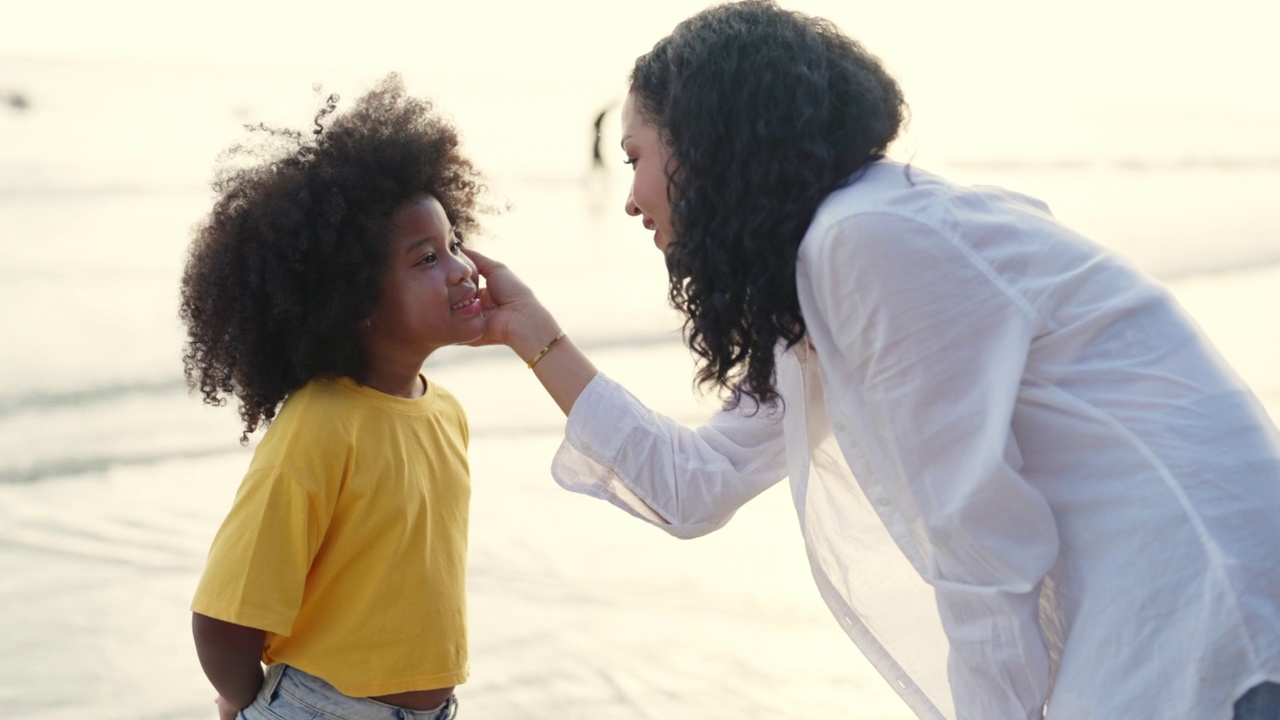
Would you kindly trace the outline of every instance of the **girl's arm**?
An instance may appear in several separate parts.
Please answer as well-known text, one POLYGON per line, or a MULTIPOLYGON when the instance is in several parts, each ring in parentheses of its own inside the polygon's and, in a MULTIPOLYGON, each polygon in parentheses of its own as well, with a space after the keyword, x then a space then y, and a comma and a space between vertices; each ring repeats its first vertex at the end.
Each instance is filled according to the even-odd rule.
MULTIPOLYGON (((198 658, 207 677, 218 693, 221 701, 232 710, 237 711, 252 704, 263 682, 261 658, 265 635, 264 631, 227 622, 193 612, 192 627, 198 658)), ((219 702, 220 714, 224 714, 224 704, 219 702)))

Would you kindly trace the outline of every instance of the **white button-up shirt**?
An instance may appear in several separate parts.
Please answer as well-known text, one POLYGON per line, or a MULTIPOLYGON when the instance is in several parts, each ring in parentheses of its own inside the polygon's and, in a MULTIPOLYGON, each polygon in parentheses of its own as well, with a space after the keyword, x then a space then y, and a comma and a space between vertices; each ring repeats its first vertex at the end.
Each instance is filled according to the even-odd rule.
POLYGON ((887 161, 877 163, 821 206, 800 248, 796 279, 808 340, 778 355, 779 407, 720 412, 693 430, 650 411, 604 375, 592 380, 573 408, 552 472, 565 488, 602 497, 682 538, 722 527, 738 506, 788 476, 815 580, 826 602, 847 633, 920 717, 977 720, 1162 718, 1228 720, 1235 698, 1262 680, 1280 681, 1280 431, 1164 288, 1056 222, 1038 201, 996 188, 959 188, 923 171, 887 161))

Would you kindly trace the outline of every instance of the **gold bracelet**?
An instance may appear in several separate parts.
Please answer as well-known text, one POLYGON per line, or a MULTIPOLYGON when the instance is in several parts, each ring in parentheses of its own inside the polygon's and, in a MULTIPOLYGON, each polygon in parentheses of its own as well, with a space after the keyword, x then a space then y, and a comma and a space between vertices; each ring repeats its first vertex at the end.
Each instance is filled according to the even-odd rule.
POLYGON ((531 369, 556 345, 558 341, 566 335, 566 332, 562 330, 549 342, 527 363, 527 367, 531 369))

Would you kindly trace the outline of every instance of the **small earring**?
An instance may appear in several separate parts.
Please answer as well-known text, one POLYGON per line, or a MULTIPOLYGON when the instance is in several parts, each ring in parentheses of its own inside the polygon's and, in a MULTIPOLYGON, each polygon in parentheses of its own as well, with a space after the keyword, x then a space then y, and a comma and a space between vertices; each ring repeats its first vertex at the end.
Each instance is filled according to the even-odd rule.
POLYGON ((367 328, 371 328, 372 326, 372 322, 370 318, 366 318, 364 322, 365 327, 367 328))

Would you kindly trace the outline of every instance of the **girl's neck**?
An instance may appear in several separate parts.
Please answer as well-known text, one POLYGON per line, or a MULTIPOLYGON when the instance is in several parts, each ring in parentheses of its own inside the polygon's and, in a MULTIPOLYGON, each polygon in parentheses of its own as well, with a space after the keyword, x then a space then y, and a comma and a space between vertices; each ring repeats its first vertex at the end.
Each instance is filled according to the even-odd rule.
POLYGON ((405 371, 393 372, 371 368, 359 382, 364 385, 389 395, 409 399, 416 399, 422 397, 426 390, 426 380, 421 374, 421 365, 409 372, 405 371))

